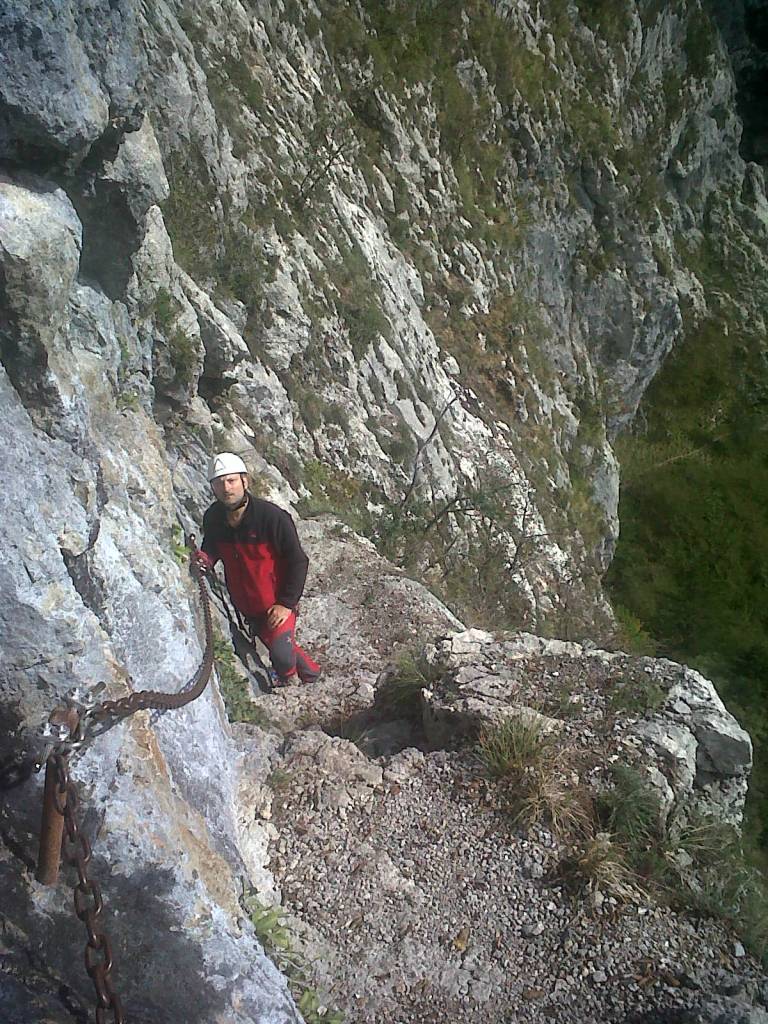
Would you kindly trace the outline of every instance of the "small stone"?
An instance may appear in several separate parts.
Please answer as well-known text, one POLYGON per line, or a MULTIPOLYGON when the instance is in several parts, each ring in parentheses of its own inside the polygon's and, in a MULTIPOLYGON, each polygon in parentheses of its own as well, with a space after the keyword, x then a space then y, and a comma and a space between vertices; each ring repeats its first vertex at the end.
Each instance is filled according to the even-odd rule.
POLYGON ((528 1001, 532 1001, 540 999, 544 997, 545 993, 542 989, 536 988, 524 988, 521 993, 522 997, 528 1001))
POLYGON ((745 956, 746 952, 745 948, 741 942, 738 941, 734 943, 734 948, 733 955, 737 958, 741 958, 745 956))
POLYGON ((529 924, 524 924, 521 929, 523 937, 529 938, 541 935, 545 930, 545 926, 541 921, 529 924))
POLYGON ((592 980, 595 984, 604 984, 607 980, 607 975, 604 971, 600 970, 596 970, 591 974, 592 980))
POLYGON ((714 988, 716 993, 728 996, 734 996, 739 994, 743 988, 743 981, 738 977, 725 971, 721 971, 716 980, 714 988))
POLYGON ((678 980, 683 987, 694 990, 699 990, 703 987, 701 981, 695 974, 691 974, 686 972, 683 972, 678 975, 678 980))

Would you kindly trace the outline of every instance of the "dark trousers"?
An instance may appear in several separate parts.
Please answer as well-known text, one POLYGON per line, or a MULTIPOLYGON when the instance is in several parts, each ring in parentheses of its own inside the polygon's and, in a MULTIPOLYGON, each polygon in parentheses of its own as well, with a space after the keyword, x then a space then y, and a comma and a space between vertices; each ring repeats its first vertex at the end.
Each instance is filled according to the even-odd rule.
POLYGON ((303 683, 313 683, 320 673, 320 667, 295 641, 296 614, 292 611, 287 620, 274 630, 269 628, 265 615, 249 620, 255 633, 268 649, 271 663, 281 682, 286 682, 297 674, 303 683))

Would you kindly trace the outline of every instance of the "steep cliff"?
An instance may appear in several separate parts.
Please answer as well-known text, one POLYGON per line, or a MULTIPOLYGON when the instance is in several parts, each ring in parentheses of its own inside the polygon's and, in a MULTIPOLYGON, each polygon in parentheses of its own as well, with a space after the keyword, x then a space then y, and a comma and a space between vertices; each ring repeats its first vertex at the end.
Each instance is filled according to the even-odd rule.
MULTIPOLYGON (((301 759, 308 726, 371 708, 374 683, 390 652, 475 622, 609 644, 617 628, 600 586, 617 538, 618 465, 611 448, 688 319, 703 317, 713 299, 701 266, 714 249, 736 255, 756 276, 765 269, 763 172, 740 157, 733 69, 716 25, 698 3, 316 3, 17 2, 0 8, 0 414, 3 423, 2 714, 12 753, 72 685, 105 680, 112 695, 134 688, 179 689, 200 660, 194 594, 176 557, 178 522, 198 528, 207 499, 204 463, 216 448, 241 452, 259 491, 306 516, 332 511, 367 541, 329 517, 303 527, 314 565, 328 569, 304 611, 307 634, 324 652, 330 671, 318 692, 265 699, 263 727, 229 729, 216 686, 184 713, 135 718, 99 738, 76 764, 113 910, 120 980, 133 1020, 297 1020, 284 980, 264 957, 239 897, 244 882, 269 903, 282 883, 268 872, 268 780, 283 763, 301 759), (153 965, 161 947, 180 984, 170 986, 153 965), (449 607, 399 573, 392 560, 429 585, 449 607)), ((88 999, 87 980, 71 962, 77 924, 60 897, 28 877, 39 810, 30 788, 6 795, 1 822, 8 1002, 19 1019, 77 1019, 88 999)), ((683 753, 652 729, 644 740, 661 776, 683 770, 685 803, 692 804, 701 733, 679 724, 683 753)), ((710 779, 720 814, 738 822, 751 754, 748 739, 729 723, 739 754, 710 779)), ((375 790, 381 771, 362 755, 357 781, 375 790)), ((583 1010, 606 1020, 610 1001, 586 999, 583 1010)), ((713 689, 702 683, 706 707, 723 714, 713 689)), ((391 733, 372 754, 397 751, 391 733)), ((354 1006, 354 981, 338 997, 354 1006)), ((448 1000, 467 995, 437 983, 448 1000)), ((314 981, 333 988, 323 967, 314 981)))

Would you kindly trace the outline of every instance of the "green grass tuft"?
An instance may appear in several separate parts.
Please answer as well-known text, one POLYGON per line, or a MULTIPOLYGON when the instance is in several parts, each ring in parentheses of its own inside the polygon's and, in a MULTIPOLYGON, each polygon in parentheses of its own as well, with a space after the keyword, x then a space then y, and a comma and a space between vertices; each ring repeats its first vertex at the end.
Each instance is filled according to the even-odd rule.
POLYGON ((429 664, 421 654, 412 651, 402 653, 377 689, 375 700, 376 710, 388 717, 415 720, 421 720, 421 690, 428 687, 440 677, 443 671, 437 667, 429 664))
POLYGON ((552 739, 547 734, 541 721, 524 711, 504 719, 500 724, 483 728, 477 746, 477 754, 483 766, 492 778, 516 781, 527 771, 539 767, 551 755, 552 739))
POLYGON ((220 691, 225 704, 228 719, 232 722, 239 722, 257 725, 265 729, 275 728, 274 723, 268 714, 251 700, 249 684, 236 669, 234 652, 230 641, 219 634, 214 640, 214 658, 219 681, 220 691))

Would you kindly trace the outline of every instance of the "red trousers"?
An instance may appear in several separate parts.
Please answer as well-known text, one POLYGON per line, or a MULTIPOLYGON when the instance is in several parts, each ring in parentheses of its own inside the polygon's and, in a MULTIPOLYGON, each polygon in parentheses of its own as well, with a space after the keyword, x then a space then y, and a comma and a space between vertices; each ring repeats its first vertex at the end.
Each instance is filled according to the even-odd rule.
POLYGON ((315 682, 320 673, 320 666, 295 642, 296 613, 292 611, 288 618, 276 630, 268 627, 266 615, 251 619, 249 621, 255 633, 268 649, 271 663, 280 682, 286 682, 297 674, 303 683, 315 682))

